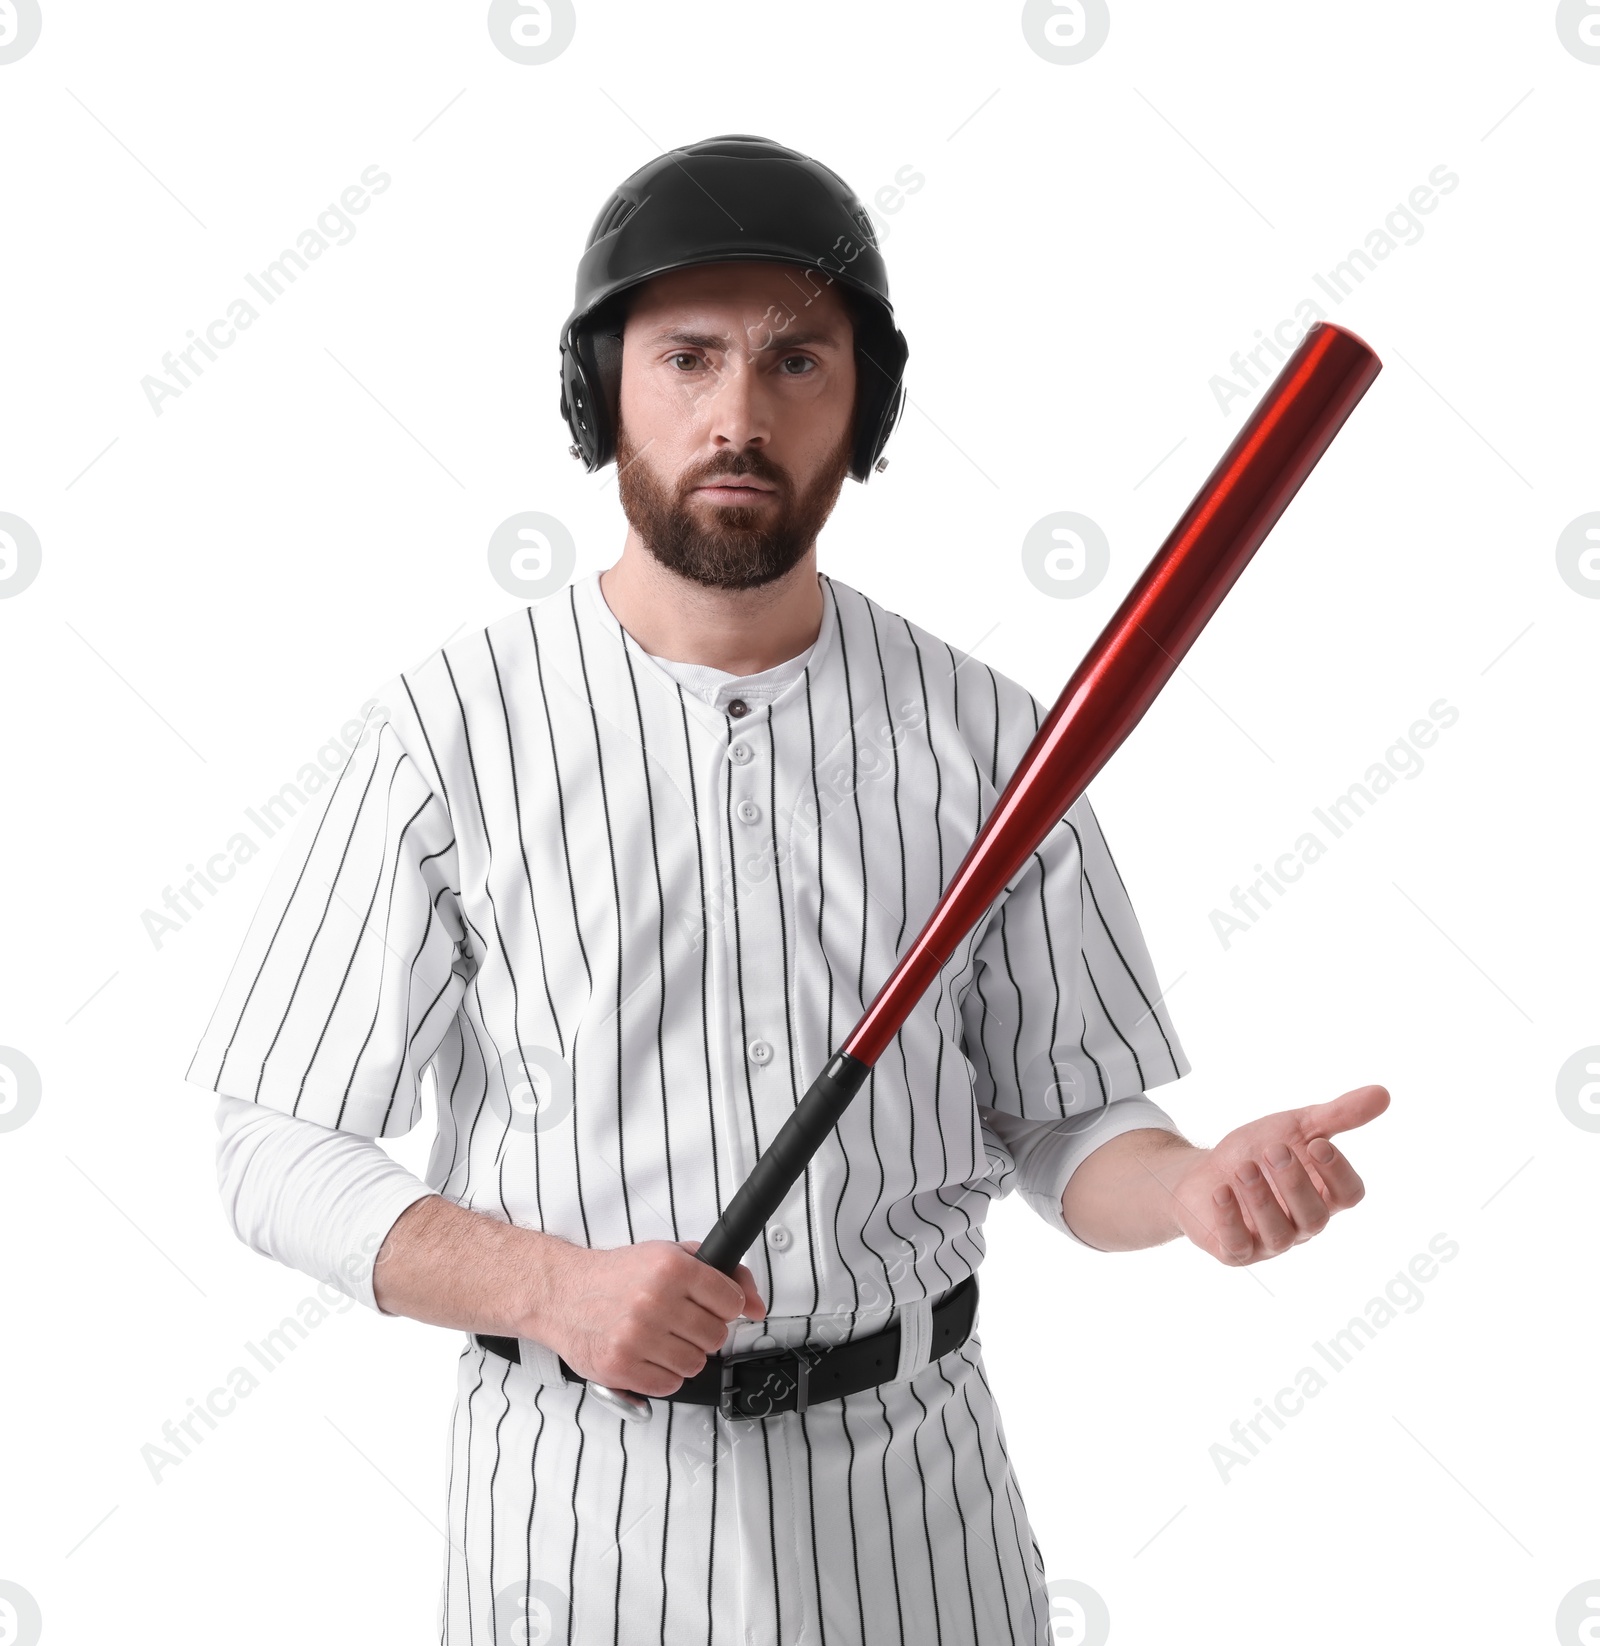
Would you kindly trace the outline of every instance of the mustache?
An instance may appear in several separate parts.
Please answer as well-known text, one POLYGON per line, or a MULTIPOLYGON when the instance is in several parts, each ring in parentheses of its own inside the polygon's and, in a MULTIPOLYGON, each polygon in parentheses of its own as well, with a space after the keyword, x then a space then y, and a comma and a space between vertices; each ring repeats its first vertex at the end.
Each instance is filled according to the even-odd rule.
POLYGON ((765 482, 780 491, 786 487, 782 474, 763 464, 757 463, 747 458, 705 472, 690 479, 682 489, 686 491, 713 484, 723 480, 735 480, 747 477, 765 482))

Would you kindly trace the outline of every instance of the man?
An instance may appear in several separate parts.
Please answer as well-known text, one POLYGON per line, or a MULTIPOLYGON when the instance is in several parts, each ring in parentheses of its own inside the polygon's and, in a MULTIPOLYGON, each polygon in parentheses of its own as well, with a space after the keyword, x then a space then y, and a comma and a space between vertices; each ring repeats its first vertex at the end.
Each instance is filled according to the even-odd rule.
POLYGON ((672 152, 627 180, 595 222, 563 344, 563 411, 591 468, 615 455, 628 535, 615 566, 440 650, 383 688, 362 745, 282 858, 188 1076, 222 1095, 222 1189, 241 1237, 385 1310, 468 1333, 453 1423, 444 1640, 1043 1643, 1045 1577, 972 1326, 986 1206, 1015 1186, 1054 1227, 1096 1249, 1125 1251, 1185 1235, 1224 1264, 1257 1262, 1313 1235, 1363 1187, 1329 1135, 1370 1121, 1389 1101, 1381 1086, 1261 1119, 1200 1150, 1144 1093, 1189 1071, 1126 892, 1087 798, 1073 807, 950 962, 732 1279, 691 1254, 928 912, 1037 727, 1041 706, 1022 688, 816 569, 816 538, 848 475, 867 478, 900 411, 905 354, 867 214, 833 172, 764 139, 728 136, 672 152), (370 1141, 411 1129, 431 1066, 440 1127, 424 1183, 370 1141), (601 1387, 648 1397, 649 1423, 630 1423, 601 1387))

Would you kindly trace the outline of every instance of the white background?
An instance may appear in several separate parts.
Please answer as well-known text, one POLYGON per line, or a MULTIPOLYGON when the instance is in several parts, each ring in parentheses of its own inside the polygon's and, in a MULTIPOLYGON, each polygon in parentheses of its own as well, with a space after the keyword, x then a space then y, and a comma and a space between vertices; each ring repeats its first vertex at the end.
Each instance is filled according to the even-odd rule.
MULTIPOLYGON (((1048 1573, 1095 1589, 1121 1642, 1545 1641, 1563 1596, 1600 1576, 1594 1255, 1600 1139, 1557 1105, 1556 1071, 1599 1036, 1593 867, 1596 602, 1557 575, 1556 537, 1600 500, 1595 461, 1594 162, 1600 71, 1564 47, 1553 4, 1115 4, 1104 49, 1068 67, 1031 50, 1018 6, 581 3, 571 47, 539 67, 497 51, 480 5, 46 5, 39 44, 0 71, 0 505, 39 534, 40 575, 0 609, 5 881, 0 1036, 40 1069, 40 1110, 0 1139, 0 1575, 38 1600, 48 1640, 426 1641, 437 1637, 447 1421, 461 1336, 355 1309, 332 1317, 158 1485, 140 1455, 315 1286, 236 1243, 215 1197, 213 1099, 181 1078, 275 860, 271 846, 159 947, 140 919, 305 763, 385 677, 517 604, 487 573, 488 534, 516 510, 554 513, 576 537, 580 575, 614 560, 624 531, 612 469, 585 476, 557 411, 557 339, 585 234, 613 185, 665 148, 727 131, 769 135, 832 164, 869 203, 908 166, 924 183, 878 216, 909 360, 909 403, 882 476, 847 488, 821 542, 823 567, 1052 698, 1256 401, 1219 406, 1211 379, 1309 295, 1377 348, 1386 369, 1164 694, 1092 789, 1195 1072, 1155 1095, 1201 1144, 1254 1116, 1382 1081, 1392 1109, 1344 1141, 1368 1194, 1315 1241, 1254 1269, 1226 1270, 1186 1243, 1115 1257, 1076 1248, 1011 1199, 992 1217, 981 1335, 1048 1573), (141 385, 373 164, 393 186, 201 379, 155 414, 141 385), (1460 718, 1255 924, 1224 947, 1211 918, 1442 698, 1460 718), (1023 534, 1056 509, 1091 515, 1111 541, 1110 573, 1082 598, 1047 598, 1022 573, 1023 534), (1460 1251, 1340 1374, 1314 1353, 1440 1233, 1460 1251), (1315 285, 1441 165, 1460 182, 1340 305, 1315 285), (1210 1449, 1309 1364, 1329 1385, 1224 1481, 1210 1449)), ((431 1139, 422 1127, 394 1151, 420 1172, 431 1139)))

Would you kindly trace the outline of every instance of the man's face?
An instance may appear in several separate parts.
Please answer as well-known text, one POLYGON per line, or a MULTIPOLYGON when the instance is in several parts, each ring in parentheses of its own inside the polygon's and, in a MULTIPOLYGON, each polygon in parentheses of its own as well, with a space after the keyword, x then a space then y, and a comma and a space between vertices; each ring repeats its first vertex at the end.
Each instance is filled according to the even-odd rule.
POLYGON ((655 277, 636 291, 624 329, 617 458, 623 512, 646 548, 665 568, 702 585, 724 589, 750 589, 782 577, 805 556, 838 499, 853 449, 856 376, 851 318, 836 288, 801 268, 776 263, 734 262, 690 268, 655 277))

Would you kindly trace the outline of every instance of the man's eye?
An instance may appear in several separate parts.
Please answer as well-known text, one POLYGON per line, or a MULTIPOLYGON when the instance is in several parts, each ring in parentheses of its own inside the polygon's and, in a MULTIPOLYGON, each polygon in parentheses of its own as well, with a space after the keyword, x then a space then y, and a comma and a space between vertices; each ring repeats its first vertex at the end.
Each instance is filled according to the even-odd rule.
MULTIPOLYGON (((783 362, 784 366, 798 363, 814 370, 816 363, 807 356, 787 356, 783 362)), ((784 372, 783 375, 810 375, 814 372, 809 370, 802 372, 784 372)))
POLYGON ((685 352, 679 352, 668 357, 670 362, 686 359, 697 362, 699 357, 693 354, 685 352))

